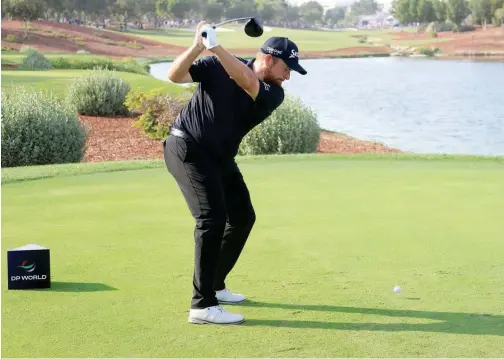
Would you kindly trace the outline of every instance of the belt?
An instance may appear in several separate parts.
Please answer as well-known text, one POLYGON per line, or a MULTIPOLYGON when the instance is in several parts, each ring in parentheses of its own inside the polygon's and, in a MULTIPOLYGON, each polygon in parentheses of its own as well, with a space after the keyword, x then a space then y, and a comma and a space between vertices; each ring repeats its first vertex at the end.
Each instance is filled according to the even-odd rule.
POLYGON ((170 131, 170 134, 180 138, 187 139, 188 137, 184 132, 176 128, 172 128, 170 131))

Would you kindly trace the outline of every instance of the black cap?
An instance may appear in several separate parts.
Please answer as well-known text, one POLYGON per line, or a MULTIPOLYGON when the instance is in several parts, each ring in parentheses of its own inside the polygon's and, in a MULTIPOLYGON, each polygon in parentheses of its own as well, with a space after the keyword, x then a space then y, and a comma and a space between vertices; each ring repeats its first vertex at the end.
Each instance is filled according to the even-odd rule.
POLYGON ((299 65, 299 54, 297 45, 286 37, 271 37, 263 44, 261 48, 261 52, 267 54, 280 58, 293 70, 303 75, 307 75, 307 71, 303 67, 299 65))

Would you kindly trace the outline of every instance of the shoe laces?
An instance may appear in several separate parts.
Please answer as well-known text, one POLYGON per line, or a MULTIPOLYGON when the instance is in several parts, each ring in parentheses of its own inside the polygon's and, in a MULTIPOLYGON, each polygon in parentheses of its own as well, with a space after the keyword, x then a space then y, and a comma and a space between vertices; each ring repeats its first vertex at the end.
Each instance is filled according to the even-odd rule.
POLYGON ((226 313, 226 310, 220 306, 214 306, 213 308, 219 312, 223 314, 226 313))

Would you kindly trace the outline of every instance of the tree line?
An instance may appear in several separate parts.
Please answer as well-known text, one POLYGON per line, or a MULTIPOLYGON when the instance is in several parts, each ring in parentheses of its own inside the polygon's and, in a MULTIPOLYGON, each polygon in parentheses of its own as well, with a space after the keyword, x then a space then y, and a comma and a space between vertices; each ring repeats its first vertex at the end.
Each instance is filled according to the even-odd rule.
POLYGON ((404 24, 419 23, 442 22, 450 21, 454 24, 458 25, 470 15, 472 15, 472 20, 473 24, 485 25, 486 24, 502 24, 504 20, 504 0, 394 0, 392 6, 392 13, 399 23, 404 24))
POLYGON ((298 6, 291 5, 285 0, 115 0, 2 0, 2 17, 9 16, 13 18, 27 20, 34 20, 38 18, 53 19, 64 17, 81 19, 85 21, 100 21, 105 18, 109 18, 115 21, 146 21, 156 24, 163 20, 204 19, 211 22, 217 22, 225 19, 255 15, 259 16, 264 23, 275 25, 284 25, 292 23, 296 23, 308 26, 333 26, 337 24, 344 26, 352 26, 357 22, 358 16, 375 14, 380 7, 376 0, 358 0, 349 7, 345 6, 337 6, 326 10, 317 0, 309 1, 298 6))
MULTIPOLYGON (((62 17, 79 19, 83 21, 102 22, 106 18, 121 22, 128 21, 149 22, 156 26, 165 20, 202 19, 212 22, 217 22, 225 19, 255 15, 259 16, 264 23, 276 26, 286 26, 305 27, 316 26, 343 27, 356 25, 360 15, 372 15, 383 8, 376 0, 357 0, 349 6, 338 6, 325 10, 321 4, 315 0, 309 1, 297 6, 291 5, 285 0, 84 0, 2 0, 2 19, 6 16, 27 21, 43 18, 48 19, 58 19, 62 17)), ((504 0, 393 0, 392 13, 400 24, 440 22, 450 21, 455 24, 459 24, 471 13, 476 24, 485 24, 489 23, 500 24, 504 22, 504 0)))

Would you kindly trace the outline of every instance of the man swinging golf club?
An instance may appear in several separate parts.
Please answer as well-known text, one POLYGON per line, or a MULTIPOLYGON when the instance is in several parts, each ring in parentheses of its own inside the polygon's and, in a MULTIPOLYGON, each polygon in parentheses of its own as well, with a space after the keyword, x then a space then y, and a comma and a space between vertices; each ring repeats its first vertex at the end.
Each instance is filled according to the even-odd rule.
POLYGON ((266 41, 254 59, 248 61, 232 55, 219 44, 215 29, 204 22, 199 22, 193 45, 176 58, 168 74, 169 80, 176 83, 199 82, 198 86, 192 98, 179 114, 163 144, 166 167, 176 181, 195 220, 194 239, 195 243, 193 289, 188 321, 197 324, 238 324, 244 321, 243 315, 228 312, 219 305, 238 303, 245 301, 244 295, 231 293, 226 287, 225 280, 240 255, 256 219, 249 192, 235 160, 241 140, 248 132, 267 118, 284 100, 282 81, 290 79, 290 71, 294 70, 304 75, 306 71, 298 64, 298 47, 287 38, 273 37, 266 41), (206 47, 213 55, 196 60, 206 47))

